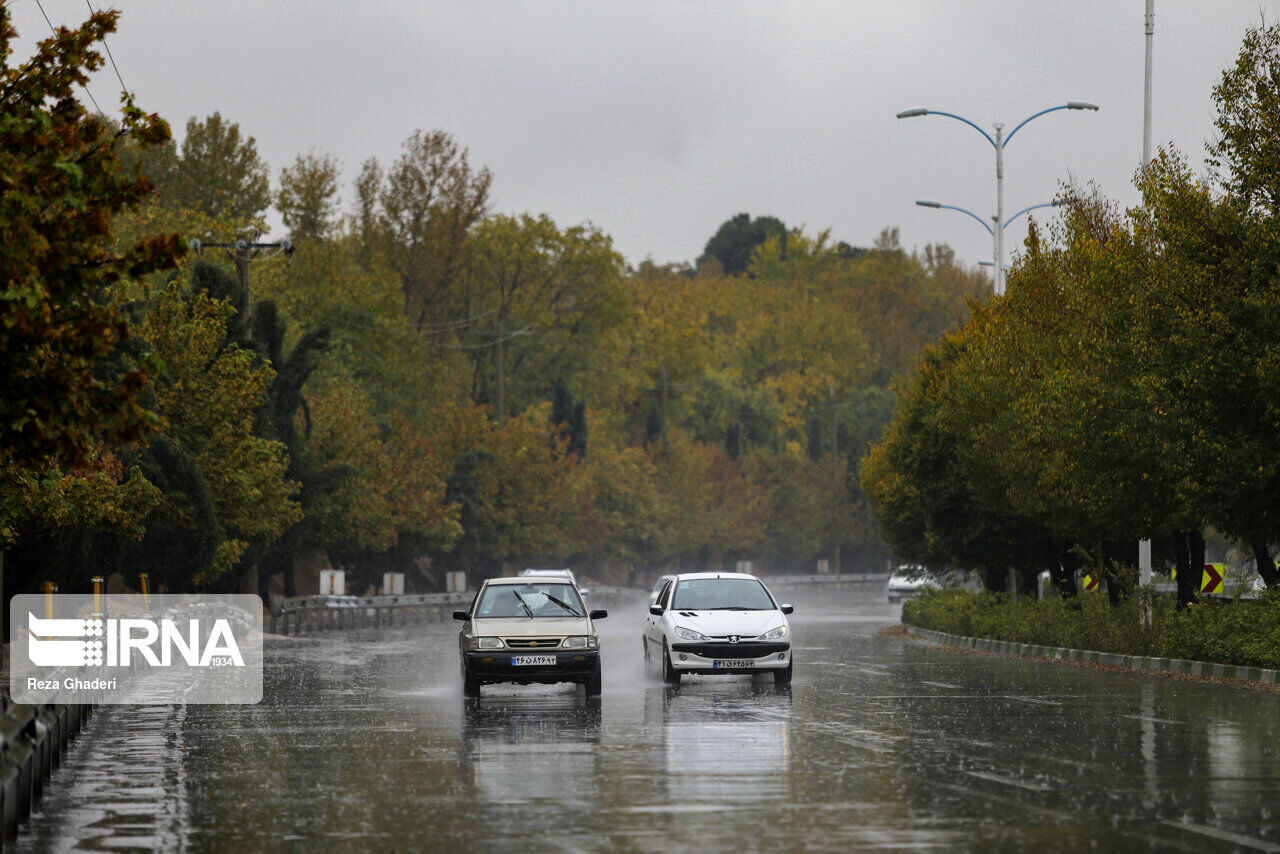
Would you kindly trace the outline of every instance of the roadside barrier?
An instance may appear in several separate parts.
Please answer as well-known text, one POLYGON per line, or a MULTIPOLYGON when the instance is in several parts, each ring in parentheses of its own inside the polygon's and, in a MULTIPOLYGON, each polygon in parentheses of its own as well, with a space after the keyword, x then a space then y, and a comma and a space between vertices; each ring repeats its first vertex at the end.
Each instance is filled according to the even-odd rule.
POLYGON ((50 704, 37 706, 13 703, 6 687, 0 690, 0 820, 3 826, 3 838, 6 845, 15 838, 19 823, 28 818, 43 794, 46 781, 59 765, 68 742, 77 735, 93 707, 86 704, 50 704))
POLYGON ((1115 666, 1154 673, 1164 672, 1241 681, 1255 681, 1273 684, 1280 682, 1276 670, 1240 665, 1233 665, 1148 656, 1139 656, 1036 645, 965 636, 924 629, 903 622, 903 629, 914 637, 945 645, 1002 655, 1046 658, 1058 661, 1073 661, 1115 666))
MULTIPOLYGON (((374 596, 321 595, 275 599, 270 612, 269 631, 274 634, 298 635, 329 631, 339 631, 421 624, 449 620, 453 610, 469 605, 475 594, 473 590, 468 592, 374 596)), ((641 595, 642 591, 620 587, 599 586, 589 587, 584 596, 592 604, 641 595)))

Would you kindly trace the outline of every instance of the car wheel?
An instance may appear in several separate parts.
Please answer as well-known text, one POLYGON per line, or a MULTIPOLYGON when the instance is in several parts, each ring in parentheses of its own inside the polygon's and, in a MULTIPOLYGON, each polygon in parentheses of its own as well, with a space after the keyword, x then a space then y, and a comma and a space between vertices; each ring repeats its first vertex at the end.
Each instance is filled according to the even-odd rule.
POLYGON ((480 681, 478 677, 471 672, 471 670, 464 661, 462 665, 463 689, 464 696, 471 698, 475 698, 480 696, 480 681))
POLYGON ((681 673, 674 668, 671 663, 669 649, 666 641, 664 639, 662 653, 662 676, 665 683, 674 685, 680 683, 681 677, 681 673))
POLYGON ((773 672, 775 686, 781 686, 790 685, 792 680, 793 668, 793 661, 789 661, 786 668, 776 669, 773 672))
POLYGON ((591 673, 584 680, 585 691, 586 697, 597 697, 601 694, 602 686, 602 679, 601 666, 598 659, 591 673))

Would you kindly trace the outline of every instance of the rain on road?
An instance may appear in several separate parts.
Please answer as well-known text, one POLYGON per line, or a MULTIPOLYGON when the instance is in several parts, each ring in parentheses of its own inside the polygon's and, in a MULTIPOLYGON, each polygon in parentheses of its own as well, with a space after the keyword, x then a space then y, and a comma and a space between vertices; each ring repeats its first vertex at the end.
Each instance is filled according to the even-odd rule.
POLYGON ((748 677, 689 679, 676 688, 645 676, 640 655, 641 600, 601 622, 605 693, 598 703, 571 686, 486 686, 479 702, 461 697, 453 624, 425 626, 395 637, 283 639, 268 641, 265 699, 258 706, 104 707, 97 713, 18 843, 21 851, 162 849, 196 851, 446 850, 525 851, 817 850, 1280 851, 1280 697, 1258 690, 951 653, 876 633, 897 620, 898 607, 871 600, 818 611, 800 601, 792 622, 798 664, 790 690, 748 677))

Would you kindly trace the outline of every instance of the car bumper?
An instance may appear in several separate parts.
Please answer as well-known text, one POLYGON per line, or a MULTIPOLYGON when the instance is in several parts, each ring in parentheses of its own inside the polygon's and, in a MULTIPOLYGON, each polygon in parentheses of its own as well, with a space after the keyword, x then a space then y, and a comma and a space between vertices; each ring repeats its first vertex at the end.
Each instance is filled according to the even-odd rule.
POLYGON ((595 650, 579 650, 542 653, 506 650, 465 651, 464 656, 469 670, 484 683, 507 682, 522 684, 544 684, 583 680, 599 666, 599 652, 595 650), (516 656, 532 655, 555 655, 556 664, 528 665, 514 665, 513 660, 516 656))
POLYGON ((676 643, 670 646, 671 668, 683 673, 706 674, 746 674, 764 670, 785 669, 791 664, 791 651, 789 642, 769 642, 752 644, 735 644, 676 643))

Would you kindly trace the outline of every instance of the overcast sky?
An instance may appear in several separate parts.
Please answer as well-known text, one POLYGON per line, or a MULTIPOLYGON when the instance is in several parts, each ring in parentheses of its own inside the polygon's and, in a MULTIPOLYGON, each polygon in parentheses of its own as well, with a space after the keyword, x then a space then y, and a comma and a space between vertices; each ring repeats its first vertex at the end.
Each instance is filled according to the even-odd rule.
MULTIPOLYGON (((985 128, 1000 120, 1009 128, 1040 109, 1075 99, 1096 102, 1101 112, 1054 112, 1026 126, 1006 149, 1006 213, 1051 199, 1063 179, 1094 180, 1123 203, 1135 200, 1130 179, 1141 158, 1144 0, 1069 0, 813 2, 542 0, 427 2, 120 0, 121 27, 109 45, 139 105, 168 118, 179 136, 187 118, 219 111, 254 137, 274 176, 299 153, 314 149, 340 158, 346 189, 365 158, 391 161, 414 128, 446 130, 493 172, 492 208, 501 212, 547 212, 563 226, 590 220, 610 234, 629 261, 692 261, 721 222, 739 212, 772 215, 812 233, 830 227, 834 238, 867 246, 885 226, 899 226, 906 247, 948 242, 968 264, 991 257, 991 241, 979 224, 959 213, 918 208, 915 199, 933 199, 990 216, 995 210, 994 159, 990 144, 966 125, 940 117, 895 120, 897 111, 919 105, 962 114, 985 128)), ((1236 53, 1245 28, 1280 11, 1278 0, 1156 0, 1154 135, 1157 145, 1172 143, 1200 163, 1212 129, 1211 88, 1236 53)), ((8 0, 24 42, 49 33, 36 0, 8 0)), ((84 0, 40 0, 54 24, 78 24, 88 14, 84 0)), ((105 109, 117 104, 119 87, 109 67, 96 77, 90 89, 105 109)), ((1021 247, 1026 216, 1008 228, 1006 246, 1021 247)))

